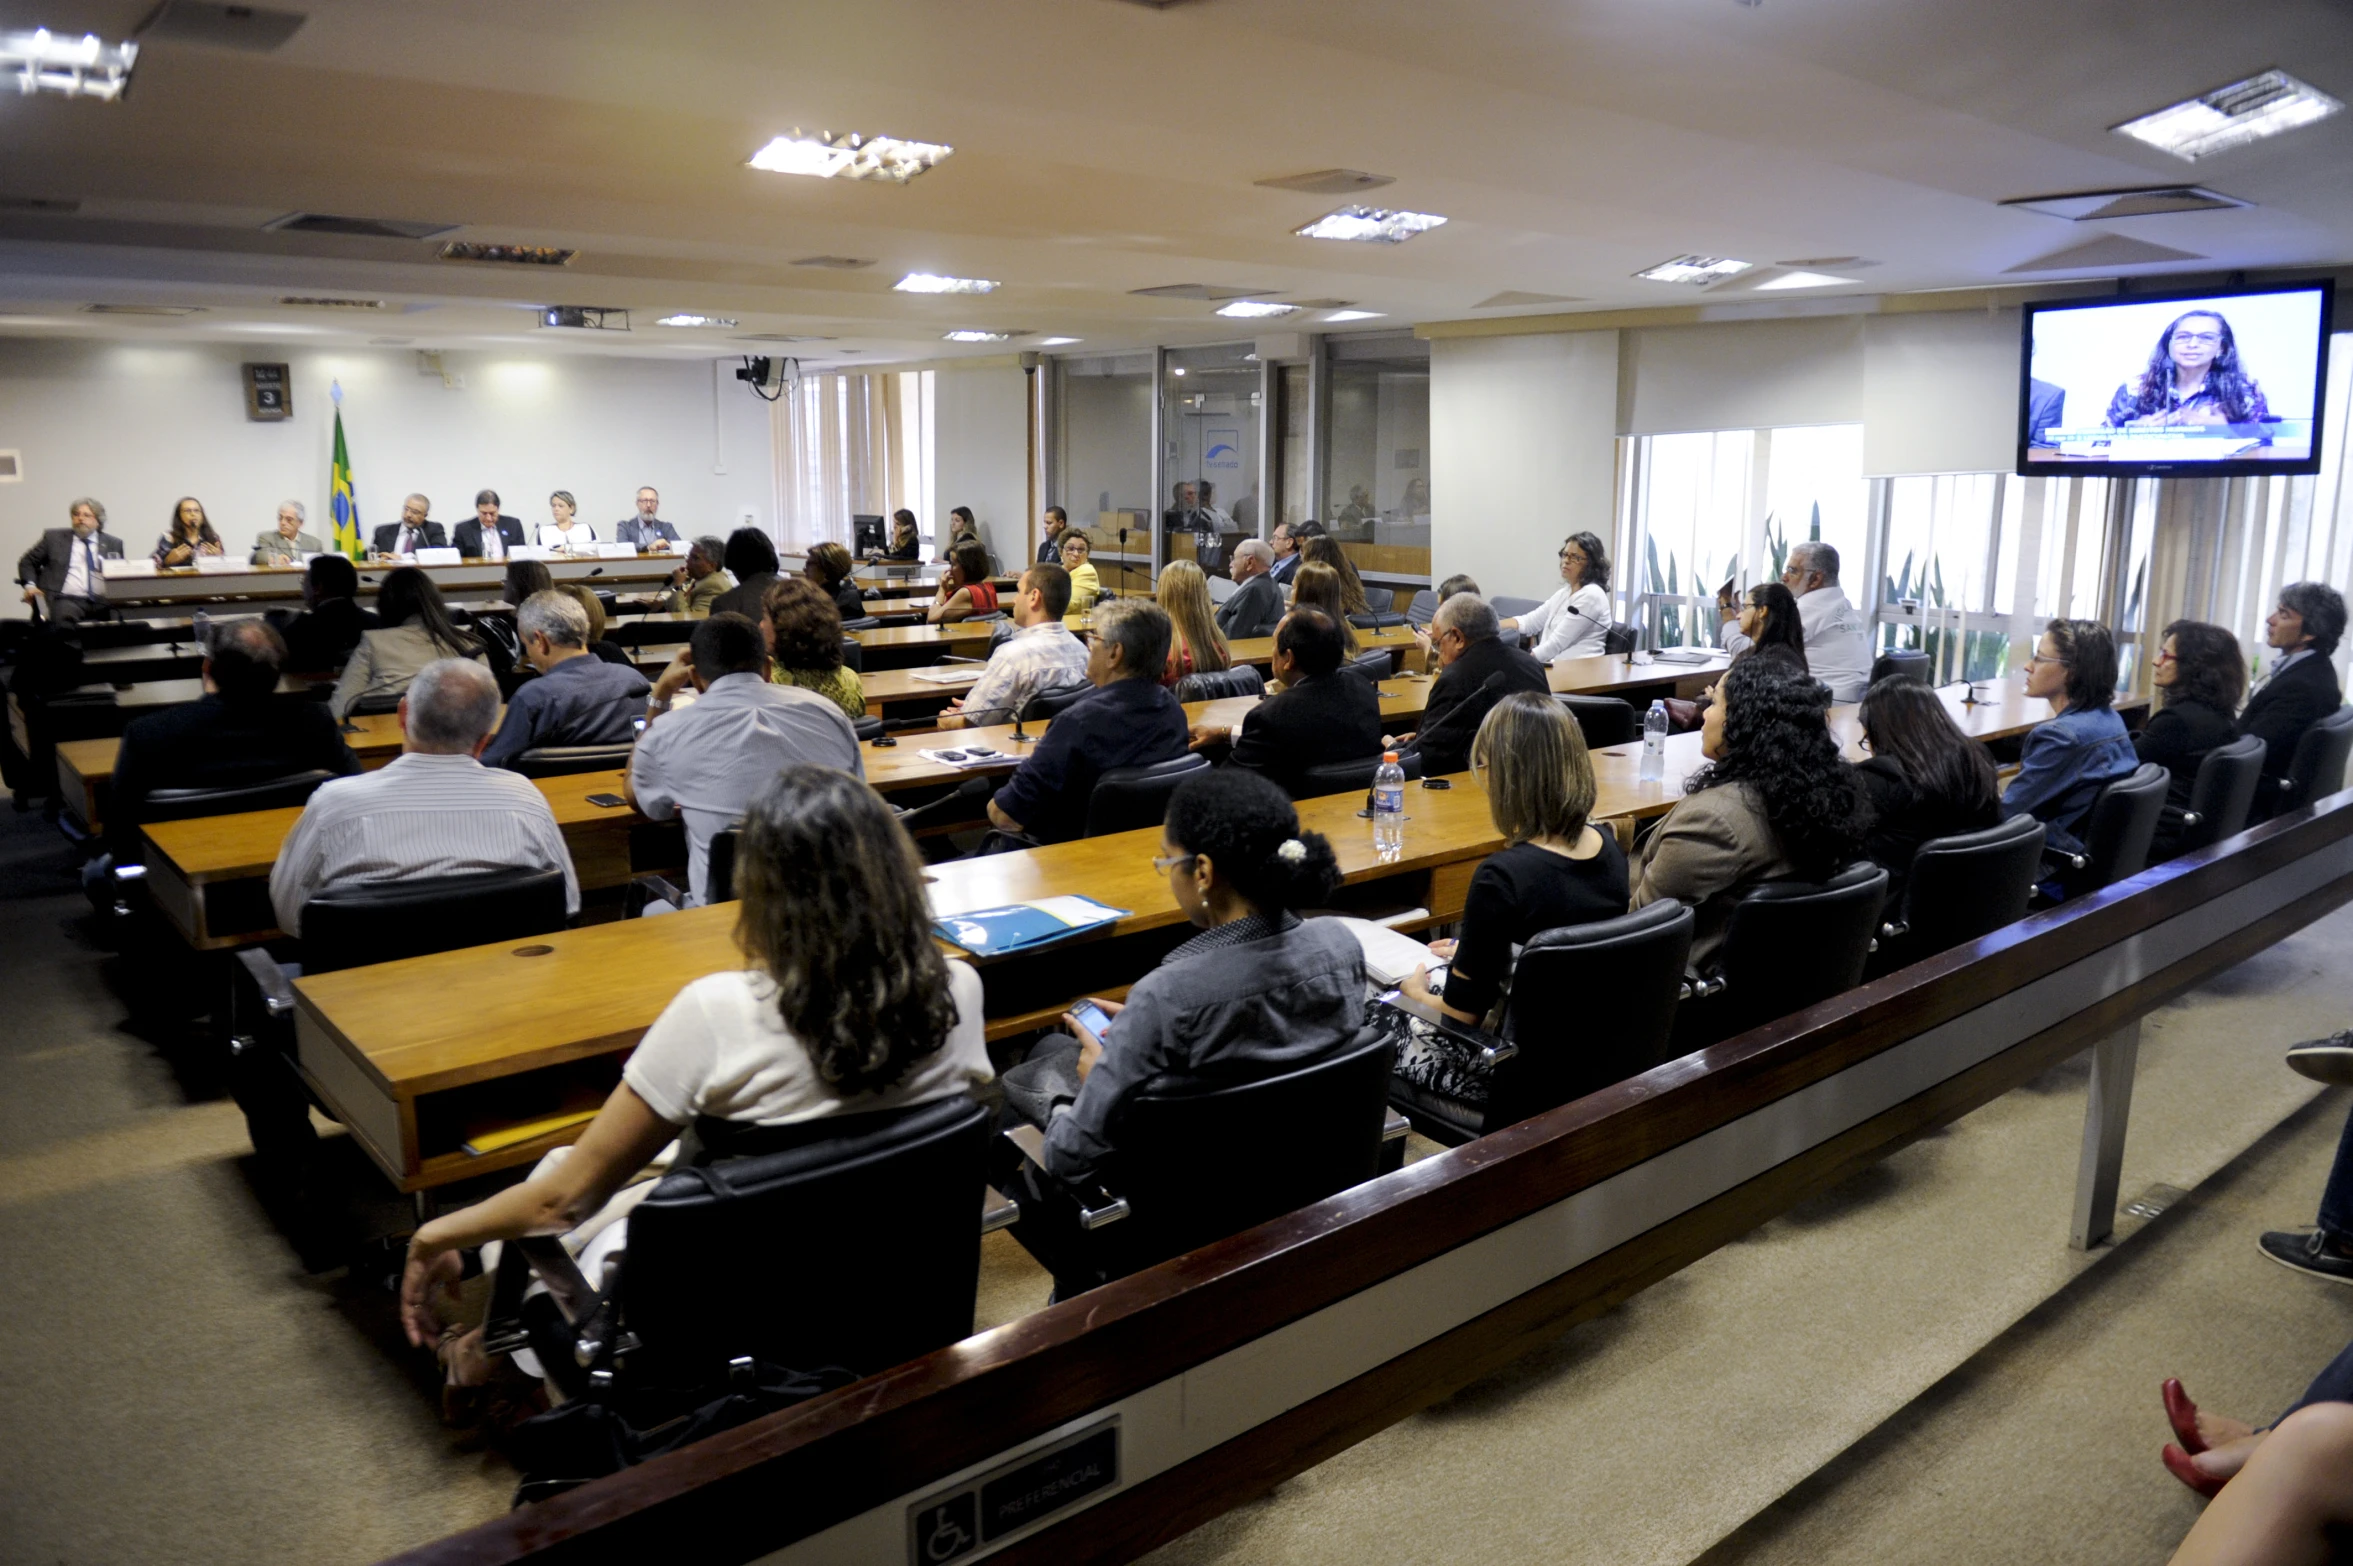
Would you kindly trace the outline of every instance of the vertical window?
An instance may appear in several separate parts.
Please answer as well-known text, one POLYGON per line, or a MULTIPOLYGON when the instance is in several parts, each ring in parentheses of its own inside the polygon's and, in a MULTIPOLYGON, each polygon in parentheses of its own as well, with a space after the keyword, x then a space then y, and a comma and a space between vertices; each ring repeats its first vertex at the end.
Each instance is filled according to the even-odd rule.
POLYGON ((1148 551, 1152 513, 1152 353, 1144 352, 1110 356, 1067 357, 1055 359, 1055 490, 1074 528, 1087 529, 1101 557, 1099 569, 1113 564, 1122 530, 1132 535, 1133 553, 1148 551))

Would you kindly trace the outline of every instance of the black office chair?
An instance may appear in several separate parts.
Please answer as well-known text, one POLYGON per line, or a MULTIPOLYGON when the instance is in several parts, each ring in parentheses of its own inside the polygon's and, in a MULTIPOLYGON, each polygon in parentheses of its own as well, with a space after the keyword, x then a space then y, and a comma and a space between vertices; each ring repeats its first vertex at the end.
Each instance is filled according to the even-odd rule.
POLYGON ((2279 787, 2270 813, 2275 815, 2310 804, 2344 788, 2347 763, 2353 760, 2353 706, 2347 706, 2312 724, 2300 737, 2283 786, 2279 787))
POLYGON ((1927 652, 1911 649, 1898 649, 1879 655, 1870 669, 1869 683, 1875 685, 1889 678, 1907 679, 1923 685, 1931 684, 1931 661, 1927 652))
POLYGON ((319 786, 333 779, 334 774, 317 769, 225 788, 159 789, 150 791, 138 816, 141 824, 162 822, 304 805, 319 786))
POLYGON ((1116 1128, 1117 1152, 1088 1183, 1068 1185, 1043 1170, 1036 1131, 1024 1126, 1000 1144, 999 1159, 1011 1167, 1008 1183, 1022 1211, 1011 1232, 1054 1276, 1059 1300, 1265 1222, 1371 1179, 1380 1169, 1393 1052, 1386 1037, 1369 1031, 1333 1058, 1257 1080, 1180 1093, 1140 1092, 1129 1100, 1116 1128))
POLYGON ((1538 933, 1520 951, 1499 1036, 1444 1018, 1441 1028, 1493 1061, 1486 1104, 1471 1105, 1393 1078, 1389 1099, 1423 1135, 1451 1147, 1566 1103, 1673 1059, 1670 1044, 1694 927, 1692 909, 1669 898, 1616 918, 1538 933))
POLYGON ((1391 677, 1394 671, 1394 649, 1387 647, 1376 647, 1362 651, 1349 661, 1347 666, 1369 679, 1377 682, 1391 677))
POLYGON ((1871 975, 1885 973, 1978 938, 2024 917, 2041 871, 2046 829, 2031 815, 2020 815, 1981 831, 1927 840, 1915 854, 1901 899, 1879 930, 1878 947, 1867 966, 1871 975))
POLYGON ((1414 594, 1405 613, 1405 623, 1416 629, 1427 629, 1433 619, 1439 601, 1435 590, 1423 589, 1414 594))
POLYGON ((1189 777, 1210 771, 1209 759, 1195 752, 1160 762, 1105 770, 1099 777, 1089 798, 1083 836, 1093 837, 1158 825, 1164 819, 1170 795, 1189 777))
MULTIPOLYGON (((842 620, 842 629, 845 635, 859 631, 879 628, 881 624, 879 617, 867 615, 842 620)), ((868 596, 875 596, 871 591, 868 596)))
POLYGON ((842 666, 857 672, 863 673, 863 644, 851 637, 844 637, 841 647, 842 666))
POLYGON ((1373 630, 1391 628, 1408 624, 1407 614, 1393 611, 1368 612, 1346 616, 1350 625, 1358 629, 1373 630))
POLYGON ((1264 676, 1255 665, 1239 664, 1225 670, 1188 674, 1179 680, 1175 692, 1181 703, 1241 697, 1259 697, 1265 694, 1264 676))
POLYGON ((376 883, 322 891, 302 906, 302 954, 305 973, 320 973, 558 931, 568 923, 565 876, 561 869, 528 870, 510 868, 425 879, 376 883))
POLYGON ((1711 970, 1699 976, 1677 1016, 1674 1049, 1681 1055, 1804 1009, 1855 986, 1862 978, 1885 898, 1888 872, 1874 864, 1857 861, 1824 883, 1769 882, 1749 890, 1735 905, 1711 970))
POLYGON ((529 1343, 553 1378, 573 1394, 622 1396, 637 1415, 682 1412, 718 1395, 737 1360, 794 1368, 838 1367, 855 1377, 883 1371, 968 1336, 972 1329, 992 1114, 961 1096, 909 1108, 827 1117, 772 1128, 700 1118, 693 1129, 707 1157, 671 1169, 630 1213, 628 1249, 618 1277, 602 1295, 590 1288, 558 1240, 517 1242, 503 1248, 485 1327, 485 1350, 500 1354, 529 1343), (554 1310, 528 1308, 524 1288, 534 1273, 549 1284, 554 1310))
POLYGON ((404 692, 363 696, 358 698, 348 710, 348 715, 354 717, 392 714, 397 711, 404 692))
POLYGON ((866 743, 882 736, 886 731, 886 723, 884 719, 868 715, 852 719, 854 735, 860 743, 866 743))
POLYGON ((2078 854, 2045 848, 2045 875, 2058 882, 2067 897, 2081 896, 2137 874, 2146 866, 2170 785, 2170 773, 2158 763, 2143 763, 2129 776, 2106 785, 2094 803, 2083 830, 2084 853, 2078 854))
MULTIPOLYGON (((735 900, 734 868, 741 827, 730 826, 715 832, 706 847, 705 904, 713 904, 735 900)), ((673 910, 689 906, 689 891, 662 874, 642 874, 631 879, 625 917, 643 917, 648 907, 658 900, 673 910)))
POLYGON ((1544 600, 1529 598, 1499 596, 1489 600, 1499 619, 1517 619, 1530 613, 1541 607, 1544 600))
POLYGON ((1036 693, 1023 703, 1017 715, 1017 721, 1022 724, 1051 719, 1094 691, 1096 687, 1089 683, 1047 689, 1036 693))
POLYGON ((1555 699, 1577 720, 1588 751, 1633 742, 1640 737, 1638 716, 1632 704, 1615 697, 1558 692, 1555 699))
POLYGON ((2261 780, 2267 745, 2260 737, 2248 734, 2205 754, 2194 776, 2188 805, 2179 811, 2169 804, 2164 808, 2150 856, 2152 863, 2206 847, 2245 829, 2261 780))
POLYGON ((600 745, 531 747, 515 755, 508 763, 508 769, 526 778, 544 778, 616 770, 628 765, 633 749, 629 743, 600 745))
MULTIPOLYGON (((1292 787, 1292 798, 1302 800, 1340 794, 1368 792, 1385 753, 1377 752, 1365 757, 1343 761, 1319 763, 1298 773, 1292 787)), ((1406 751, 1401 754, 1400 769, 1409 781, 1422 778, 1422 759, 1418 752, 1406 751)))

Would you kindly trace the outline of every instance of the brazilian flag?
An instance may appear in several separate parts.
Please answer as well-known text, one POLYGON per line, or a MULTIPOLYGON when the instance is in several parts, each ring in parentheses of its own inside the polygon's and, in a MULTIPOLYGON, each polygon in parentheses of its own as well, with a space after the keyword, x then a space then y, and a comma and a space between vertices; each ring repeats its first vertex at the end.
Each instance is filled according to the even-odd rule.
POLYGON ((363 559, 360 520, 339 406, 335 413, 331 482, 332 548, 355 561, 363 559))

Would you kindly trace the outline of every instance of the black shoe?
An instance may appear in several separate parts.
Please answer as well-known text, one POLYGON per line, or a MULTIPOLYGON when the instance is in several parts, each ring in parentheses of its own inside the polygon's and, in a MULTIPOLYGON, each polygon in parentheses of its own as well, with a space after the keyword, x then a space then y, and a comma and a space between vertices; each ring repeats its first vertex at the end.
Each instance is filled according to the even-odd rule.
POLYGON ((2322 1230, 2267 1231, 2258 1238, 2259 1250, 2268 1258, 2288 1268, 2331 1282, 2353 1285, 2353 1256, 2346 1256, 2331 1244, 2322 1230))
POLYGON ((2286 1054, 2286 1062, 2290 1069, 2313 1080, 2332 1085, 2353 1085, 2353 1030, 2296 1045, 2286 1054))

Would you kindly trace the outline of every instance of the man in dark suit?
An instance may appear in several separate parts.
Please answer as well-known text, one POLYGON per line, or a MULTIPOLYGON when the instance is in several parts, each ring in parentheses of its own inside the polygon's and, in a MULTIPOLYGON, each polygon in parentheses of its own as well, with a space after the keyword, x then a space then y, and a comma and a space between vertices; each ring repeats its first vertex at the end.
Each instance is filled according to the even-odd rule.
POLYGON ((1342 668, 1347 649, 1341 628, 1321 610, 1302 608, 1284 617, 1276 629, 1271 669, 1283 689, 1248 711, 1236 734, 1231 758, 1234 764, 1260 773, 1298 798, 1302 774, 1313 765, 1374 757, 1384 749, 1378 692, 1374 683, 1342 668))
POLYGON ((1268 574, 1274 558, 1270 546, 1260 539, 1245 539, 1234 548, 1231 569, 1238 589, 1216 611, 1217 628, 1230 640, 1268 635, 1283 617, 1285 595, 1268 574))
POLYGON ((447 539, 442 524, 428 520, 430 501, 422 494, 411 494, 403 501, 401 521, 378 526, 373 533, 373 549, 379 555, 396 555, 413 553, 418 548, 447 547, 447 539))
POLYGON ((306 569, 302 612, 290 614, 282 610, 269 611, 266 617, 285 639, 285 668, 302 674, 338 670, 359 643, 364 631, 379 627, 379 616, 357 604, 358 578, 353 562, 340 554, 324 553, 314 556, 306 569))
POLYGON ((2066 392, 2064 387, 2038 378, 2030 378, 2027 432, 2029 445, 2044 447, 2056 445, 2046 433, 2052 428, 2064 426, 2066 392))
POLYGON ((148 795, 160 788, 234 788, 315 769, 346 776, 361 770, 324 703, 276 699, 286 646, 276 629, 261 620, 238 620, 218 629, 204 665, 204 697, 130 722, 124 729, 112 777, 106 829, 119 857, 137 858, 138 829, 148 795))
POLYGON ((2267 646, 2275 650, 2276 660, 2240 715, 2239 733, 2263 738, 2268 749, 2251 819, 2264 820, 2278 811, 2298 742, 2309 725, 2336 711, 2344 701, 2331 659, 2348 621, 2344 600, 2334 589, 2316 582, 2299 582, 2281 589, 2276 608, 2265 622, 2267 646))
POLYGON ((1274 558, 1269 575, 1278 588, 1287 589, 1302 560, 1300 545, 1305 538, 1321 530, 1320 525, 1310 521, 1297 524, 1278 524, 1270 540, 1274 558))
POLYGON ((25 602, 46 614, 52 625, 62 626, 104 616, 106 592, 102 561, 125 557, 121 540, 103 532, 104 508, 93 499, 80 498, 69 506, 69 528, 44 530, 40 540, 20 558, 18 576, 25 602))
POLYGON ((457 524, 454 542, 463 557, 474 559, 504 560, 510 556, 513 549, 526 541, 521 522, 500 514, 500 498, 494 490, 485 489, 477 494, 475 518, 457 524))
POLYGON ((641 551, 653 549, 661 545, 678 543, 681 536, 674 525, 659 518, 660 502, 658 492, 651 485, 639 489, 635 496, 636 511, 634 515, 618 523, 614 531, 615 541, 637 546, 641 551))
POLYGON ((1413 749, 1420 753, 1425 778, 1467 769, 1472 739, 1487 714, 1502 697, 1522 690, 1550 694, 1545 665, 1500 635, 1500 621, 1491 605, 1477 594, 1458 593, 1440 605, 1431 622, 1430 639, 1442 671, 1431 687, 1413 749))

